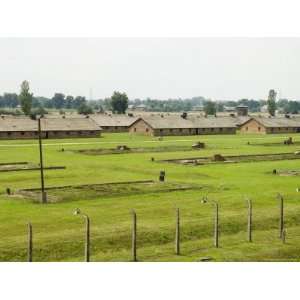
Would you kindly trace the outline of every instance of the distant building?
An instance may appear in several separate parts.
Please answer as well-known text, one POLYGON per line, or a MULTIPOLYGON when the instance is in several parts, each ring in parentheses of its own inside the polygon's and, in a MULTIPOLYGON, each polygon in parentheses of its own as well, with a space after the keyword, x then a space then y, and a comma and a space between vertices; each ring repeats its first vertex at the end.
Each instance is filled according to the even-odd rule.
POLYGON ((224 111, 227 112, 236 112, 236 107, 232 106, 224 106, 224 111))
POLYGON ((160 116, 146 116, 138 119, 130 126, 129 131, 130 133, 141 134, 156 136, 196 135, 217 134, 236 134, 236 126, 234 122, 233 118, 229 117, 208 117, 208 118, 197 116, 188 116, 185 118, 178 116, 166 116, 162 115, 160 116))
POLYGON ((240 133, 255 133, 266 134, 287 133, 295 133, 300 132, 300 120, 295 118, 277 117, 252 117, 240 127, 240 133))
MULTIPOLYGON (((88 118, 69 118, 71 119, 63 118, 51 118, 47 119, 43 118, 41 120, 41 125, 42 137, 47 139, 50 138, 78 138, 95 137, 99 137, 101 133, 101 128, 93 121, 88 118)), ((23 117, 22 118, 16 117, 12 117, 0 116, 0 139, 33 139, 38 137, 38 121, 23 117)))
POLYGON ((133 110, 138 111, 146 111, 147 109, 146 105, 141 104, 136 106, 135 107, 134 105, 133 110))
POLYGON ((201 112, 204 111, 204 106, 200 105, 198 106, 194 106, 192 109, 192 111, 197 111, 201 112))
POLYGON ((240 105, 236 107, 236 111, 238 116, 247 116, 248 114, 248 106, 242 105, 240 105))
POLYGON ((126 115, 112 114, 97 114, 93 115, 90 115, 90 118, 96 122, 96 124, 102 128, 103 132, 109 132, 113 133, 124 132, 128 132, 130 126, 139 118, 135 117, 126 115))

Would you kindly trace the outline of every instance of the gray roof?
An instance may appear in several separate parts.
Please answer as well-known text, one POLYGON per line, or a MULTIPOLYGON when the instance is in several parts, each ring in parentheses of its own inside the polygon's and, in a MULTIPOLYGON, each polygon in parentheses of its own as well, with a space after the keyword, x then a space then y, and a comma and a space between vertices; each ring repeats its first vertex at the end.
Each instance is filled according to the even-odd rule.
MULTIPOLYGON (((79 119, 73 118, 68 119, 66 118, 55 118, 47 119, 41 118, 41 127, 42 131, 82 131, 86 130, 91 131, 98 131, 102 129, 92 120, 88 118, 77 118, 79 119)), ((33 120, 29 118, 0 117, 0 131, 3 132, 11 131, 9 132, 20 131, 22 132, 27 131, 38 131, 38 124, 37 120, 33 120)))
POLYGON ((277 128, 282 127, 300 127, 300 120, 296 118, 277 117, 254 117, 250 119, 252 119, 256 120, 259 123, 265 127, 277 128))
POLYGON ((238 116, 234 117, 234 118, 237 126, 240 126, 244 124, 250 120, 252 118, 249 116, 238 116))
POLYGON ((96 122, 99 126, 104 127, 109 126, 127 127, 128 127, 134 123, 138 118, 136 117, 132 117, 125 115, 111 115, 101 114, 98 114, 94 115, 90 115, 90 118, 96 122))
POLYGON ((230 117, 206 117, 208 118, 197 116, 189 116, 185 119, 180 116, 176 115, 160 116, 154 115, 156 116, 147 116, 140 118, 148 124, 154 129, 178 129, 183 128, 181 129, 198 128, 235 128, 236 126, 234 118, 230 117))
POLYGON ((65 131, 69 130, 76 131, 85 131, 83 130, 92 131, 97 131, 101 130, 101 127, 95 122, 89 118, 58 118, 56 119, 53 118, 49 119, 41 119, 41 126, 42 130, 51 131, 65 131))

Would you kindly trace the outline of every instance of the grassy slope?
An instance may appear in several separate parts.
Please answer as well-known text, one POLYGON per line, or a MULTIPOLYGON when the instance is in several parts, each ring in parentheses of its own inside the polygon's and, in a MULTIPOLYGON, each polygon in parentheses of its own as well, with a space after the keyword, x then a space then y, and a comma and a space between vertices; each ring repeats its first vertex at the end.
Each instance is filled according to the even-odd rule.
MULTIPOLYGON (((149 161, 151 156, 160 159, 192 157, 200 155, 207 156, 217 153, 227 154, 276 153, 300 150, 297 146, 272 145, 267 147, 254 144, 281 141, 286 137, 281 135, 265 136, 239 135, 233 136, 169 137, 160 142, 155 138, 139 136, 133 137, 123 134, 108 134, 99 139, 51 140, 45 141, 45 165, 66 165, 68 169, 45 171, 47 186, 150 179, 157 179, 160 170, 166 170, 167 180, 173 182, 202 184, 209 187, 202 192, 198 190, 110 197, 88 200, 83 194, 73 195, 78 200, 62 203, 44 205, 36 204, 20 199, 7 198, 4 193, 6 187, 17 188, 39 187, 39 172, 35 171, 4 173, 0 174, 0 261, 26 261, 26 223, 30 220, 34 227, 34 261, 82 261, 84 231, 83 220, 72 215, 74 208, 78 207, 91 216, 92 244, 92 260, 103 261, 130 261, 130 210, 135 207, 138 218, 138 256, 141 261, 195 261, 204 256, 212 256, 215 260, 230 261, 255 261, 300 260, 300 204, 300 194, 295 191, 300 184, 298 177, 283 177, 270 174, 273 169, 300 169, 300 160, 201 166, 184 166, 149 161), (192 151, 92 156, 67 151, 63 152, 57 151, 62 148, 71 149, 111 148, 119 144, 127 144, 131 147, 152 147, 164 145, 190 145, 198 139, 207 143, 207 148, 198 152, 192 151), (212 245, 212 206, 200 204, 201 197, 208 193, 209 197, 220 201, 221 225, 221 248, 215 250, 212 245), (286 198, 286 210, 287 244, 283 245, 278 239, 278 203, 276 199, 276 192, 281 192, 286 198), (174 224, 174 206, 180 207, 182 219, 182 256, 173 256, 174 224), (254 224, 254 242, 250 244, 246 242, 246 214, 245 195, 253 198, 254 224), (84 144, 76 145, 62 144, 67 142, 84 144)), ((38 149, 35 141, 0 141, 0 162, 25 161, 38 162, 38 149)), ((295 135, 294 139, 299 140, 299 136, 295 135)))

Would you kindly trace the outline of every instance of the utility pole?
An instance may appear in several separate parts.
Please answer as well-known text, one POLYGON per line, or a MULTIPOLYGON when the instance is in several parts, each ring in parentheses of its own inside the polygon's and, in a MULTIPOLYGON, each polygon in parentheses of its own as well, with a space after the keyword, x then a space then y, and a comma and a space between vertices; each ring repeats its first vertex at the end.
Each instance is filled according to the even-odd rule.
POLYGON ((176 208, 176 223, 175 240, 175 253, 176 255, 180 255, 180 213, 179 208, 176 208))
POLYGON ((90 261, 90 220, 88 216, 87 215, 85 216, 86 220, 86 234, 85 251, 85 261, 88 262, 90 261))
POLYGON ((277 196, 279 200, 279 209, 280 207, 279 212, 279 237, 281 240, 283 236, 284 224, 284 207, 283 196, 281 194, 277 194, 279 195, 277 196))
POLYGON ((28 258, 28 262, 32 262, 32 251, 33 247, 32 236, 32 227, 31 223, 28 223, 28 252, 27 250, 28 258))
POLYGON ((218 202, 215 201, 214 203, 215 207, 215 218, 214 235, 215 240, 214 243, 215 247, 218 248, 219 246, 219 207, 218 202))
POLYGON ((248 221, 247 223, 248 239, 249 242, 252 242, 252 201, 251 199, 247 199, 248 207, 248 221))
POLYGON ((137 220, 136 213, 133 209, 132 212, 132 261, 135 262, 137 261, 137 220))
POLYGON ((44 179, 43 161, 42 141, 41 124, 41 118, 38 118, 38 129, 39 145, 40 163, 40 167, 41 185, 42 199, 42 203, 47 203, 47 196, 45 192, 44 179))

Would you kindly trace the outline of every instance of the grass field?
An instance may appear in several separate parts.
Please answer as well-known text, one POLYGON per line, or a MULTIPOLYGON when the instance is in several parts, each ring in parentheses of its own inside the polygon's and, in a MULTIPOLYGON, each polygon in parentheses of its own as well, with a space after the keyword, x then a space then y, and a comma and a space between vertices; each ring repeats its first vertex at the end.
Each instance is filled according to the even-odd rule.
MULTIPOLYGON (((156 184, 152 188, 140 186, 129 188, 124 185, 114 187, 111 193, 107 189, 84 189, 72 188, 56 194, 60 201, 44 205, 34 202, 30 198, 19 195, 7 196, 5 191, 8 186, 15 192, 19 189, 38 188, 40 184, 39 171, 0 172, 0 261, 26 261, 27 241, 27 221, 33 224, 34 261, 82 261, 84 250, 84 219, 73 215, 74 208, 79 208, 91 217, 91 261, 131 261, 131 209, 137 212, 138 230, 137 241, 139 261, 198 261, 203 257, 209 256, 215 261, 300 261, 300 194, 296 190, 300 185, 300 176, 281 176, 272 174, 272 169, 285 170, 300 170, 300 160, 288 160, 245 162, 230 164, 193 165, 167 164, 157 160, 210 156, 214 154, 230 155, 280 153, 293 152, 299 150, 300 135, 291 135, 297 143, 293 145, 283 145, 284 135, 187 136, 183 137, 165 137, 161 142, 156 138, 123 134, 104 134, 100 139, 44 140, 44 166, 66 166, 65 170, 45 170, 45 181, 47 187, 106 183, 128 181, 153 180, 157 182, 160 170, 166 170, 166 185, 156 184), (220 249, 213 248, 213 206, 200 203, 203 196, 216 200, 220 203, 220 249), (72 150, 97 149, 110 149, 124 144, 132 148, 149 148, 149 152, 144 150, 139 153, 88 155, 72 150), (284 245, 278 238, 279 204, 276 198, 277 193, 281 193, 285 200, 285 226, 287 230, 287 240, 284 245), (181 209, 181 256, 174 255, 175 211, 176 206, 181 209), (247 212, 245 197, 250 197, 253 202, 253 243, 248 243, 246 237, 247 212), (196 141, 206 142, 206 148, 199 150, 187 150, 196 141), (167 151, 157 151, 153 148, 167 149, 167 151), (169 188, 174 187, 189 187, 184 189, 169 188)), ((30 140, 0 141, 0 163, 19 161, 38 163, 38 148, 37 141, 30 140)))

